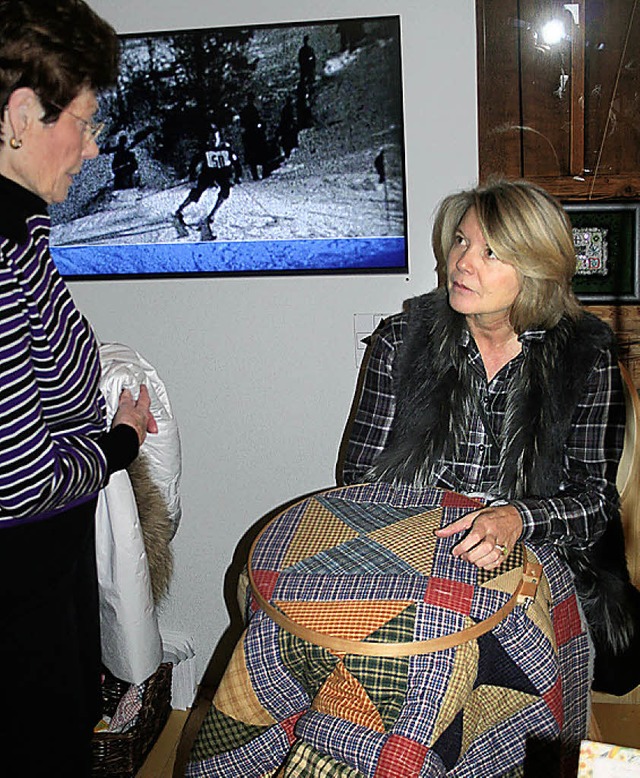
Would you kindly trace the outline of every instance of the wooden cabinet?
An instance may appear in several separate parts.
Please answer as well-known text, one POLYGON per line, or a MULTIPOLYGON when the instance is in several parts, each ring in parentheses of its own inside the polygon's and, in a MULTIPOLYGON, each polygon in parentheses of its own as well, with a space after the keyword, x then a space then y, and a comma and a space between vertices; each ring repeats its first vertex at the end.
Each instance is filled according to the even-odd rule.
POLYGON ((548 0, 477 0, 478 100, 480 179, 495 173, 534 180, 564 201, 640 199, 640 0, 580 0, 574 4, 548 0), (548 42, 544 35, 545 25, 552 20, 561 21, 565 33, 555 42, 548 42))

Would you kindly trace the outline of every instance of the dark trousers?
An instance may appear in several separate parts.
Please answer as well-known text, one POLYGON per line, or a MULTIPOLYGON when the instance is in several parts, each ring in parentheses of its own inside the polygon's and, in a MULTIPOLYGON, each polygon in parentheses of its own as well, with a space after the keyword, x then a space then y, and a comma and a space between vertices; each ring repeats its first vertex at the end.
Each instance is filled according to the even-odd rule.
POLYGON ((6 777, 60 775, 70 778, 89 776, 91 771, 91 740, 93 728, 100 717, 100 635, 95 550, 95 500, 52 518, 26 525, 0 529, 0 774, 6 777))

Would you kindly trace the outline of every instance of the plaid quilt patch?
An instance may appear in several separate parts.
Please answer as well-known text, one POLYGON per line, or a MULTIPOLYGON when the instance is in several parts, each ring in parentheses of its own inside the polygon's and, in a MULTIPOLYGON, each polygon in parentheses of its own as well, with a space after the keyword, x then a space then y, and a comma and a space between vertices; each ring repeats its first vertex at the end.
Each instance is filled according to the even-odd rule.
MULTIPOLYGON (((302 602, 286 602, 275 599, 274 603, 284 613, 296 623, 320 633, 357 641, 362 641, 414 603, 405 600, 375 601, 347 601, 306 603, 302 602)), ((413 638, 409 634, 408 641, 413 638)))
POLYGON ((382 731, 390 731, 395 723, 402 709, 409 680, 409 658, 399 658, 370 657, 353 655, 346 655, 344 659, 344 665, 359 682, 362 686, 378 712, 383 725, 382 731))
POLYGON ((244 642, 240 642, 236 647, 228 666, 215 695, 214 702, 218 710, 222 713, 228 711, 232 717, 235 711, 242 709, 244 713, 243 719, 246 724, 267 727, 277 723, 275 719, 262 707, 253 688, 246 664, 244 648, 244 642))
POLYGON ((316 500, 310 501, 307 510, 303 513, 294 535, 289 544, 282 562, 283 568, 290 567, 300 560, 305 559, 325 549, 334 548, 345 542, 358 536, 358 532, 348 526, 343 519, 337 516, 316 500))
POLYGON ((534 601, 518 606, 491 631, 477 639, 436 653, 394 658, 330 651, 279 628, 262 610, 254 610, 199 732, 186 775, 222 778, 399 778, 505 776, 522 774, 525 758, 532 775, 558 776, 561 762, 570 765, 586 732, 589 679, 589 645, 571 576, 552 548, 516 548, 496 571, 481 571, 450 554, 458 538, 438 539, 433 532, 479 506, 477 501, 441 489, 367 484, 326 491, 301 501, 279 515, 262 531, 249 561, 253 580, 263 598, 299 625, 324 634, 384 645, 423 640, 459 631, 490 616, 507 602, 520 579, 525 558, 541 561, 545 572, 534 601))
POLYGON ((339 662, 332 673, 326 680, 312 702, 311 709, 344 719, 378 732, 385 732, 385 727, 381 714, 364 687, 346 668, 344 662, 339 662))
POLYGON ((279 654, 283 665, 291 676, 296 680, 307 693, 310 700, 314 698, 322 685, 340 660, 337 656, 326 649, 312 644, 299 638, 284 630, 280 630, 278 634, 278 642, 279 654))
POLYGON ((302 741, 298 741, 292 748, 282 774, 282 778, 365 778, 361 773, 343 764, 328 756, 321 754, 302 741))
POLYGON ((194 759, 219 754, 237 749, 258 737, 266 731, 268 727, 253 726, 237 720, 220 712, 213 703, 200 731, 198 741, 191 754, 194 759))
POLYGON ((418 778, 427 753, 426 746, 398 735, 392 734, 383 747, 379 759, 374 778, 418 778))

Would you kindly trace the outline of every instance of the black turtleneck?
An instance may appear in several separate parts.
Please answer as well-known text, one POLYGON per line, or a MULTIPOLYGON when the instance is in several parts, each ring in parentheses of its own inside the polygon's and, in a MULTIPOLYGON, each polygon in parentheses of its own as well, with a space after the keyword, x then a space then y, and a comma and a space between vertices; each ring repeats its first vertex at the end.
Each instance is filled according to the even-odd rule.
POLYGON ((27 240, 27 231, 26 222, 28 218, 34 215, 44 215, 48 214, 47 204, 42 198, 12 180, 0 175, 0 238, 6 238, 19 244, 27 240))

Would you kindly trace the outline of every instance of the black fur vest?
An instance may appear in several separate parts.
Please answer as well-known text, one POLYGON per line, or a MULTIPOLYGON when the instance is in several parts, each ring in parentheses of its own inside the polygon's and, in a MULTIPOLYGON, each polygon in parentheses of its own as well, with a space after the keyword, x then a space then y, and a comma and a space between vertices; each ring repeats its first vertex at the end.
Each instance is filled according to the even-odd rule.
MULTIPOLYGON (((455 433, 469 416, 473 401, 473 378, 461 339, 466 320, 449 307, 445 291, 441 289, 410 300, 404 342, 396 357, 393 376, 396 401, 396 411, 386 449, 378 456, 369 474, 370 479, 428 485, 433 466, 444 453, 455 455, 455 433)), ((501 443, 499 477, 494 495, 507 500, 525 496, 543 498, 557 494, 561 484, 564 445, 587 376, 600 349, 615 351, 615 339, 610 327, 587 311, 577 322, 564 317, 543 339, 530 341, 516 384, 508 400, 501 443)), ((617 505, 611 505, 611 517, 605 534, 587 551, 556 544, 557 550, 574 571, 577 590, 600 658, 627 651, 636 633, 636 590, 630 586, 624 551, 624 539, 617 505)))

